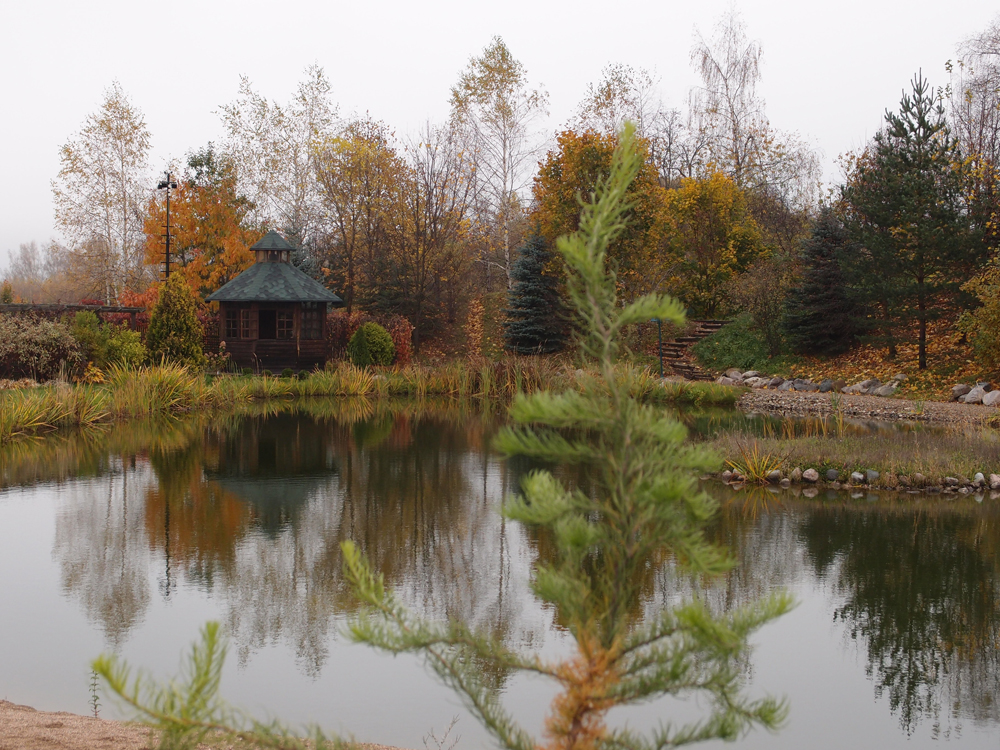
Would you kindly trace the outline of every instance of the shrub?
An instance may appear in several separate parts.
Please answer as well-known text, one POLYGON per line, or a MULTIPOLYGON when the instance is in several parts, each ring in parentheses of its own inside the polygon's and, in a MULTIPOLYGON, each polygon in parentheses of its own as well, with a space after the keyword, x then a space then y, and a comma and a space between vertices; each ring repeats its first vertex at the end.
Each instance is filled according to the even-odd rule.
POLYGON ((251 376, 253 373, 252 368, 248 367, 244 367, 242 370, 242 375, 247 376, 251 376))
POLYGON ((281 373, 281 377, 286 378, 293 378, 295 374, 291 368, 284 368, 281 373))
MULTIPOLYGON (((134 368, 143 364, 147 358, 147 350, 142 342, 140 333, 123 326, 110 327, 110 332, 107 338, 106 355, 105 364, 110 365, 116 364, 130 368, 134 368)), ((104 326, 106 331, 108 326, 104 326)))
POLYGON ((330 314, 327 319, 327 338, 333 358, 348 356, 347 349, 351 338, 362 325, 369 322, 376 322, 390 334, 395 350, 395 363, 404 366, 409 363, 412 353, 413 326, 405 317, 397 315, 374 316, 361 312, 346 313, 342 311, 337 311, 330 314))
POLYGON ((373 364, 380 366, 388 366, 393 363, 395 356, 395 346, 391 336, 385 328, 376 322, 368 322, 361 327, 365 332, 369 353, 373 364))
POLYGON ((73 320, 71 331, 74 338, 77 342, 84 358, 98 367, 103 367, 106 361, 108 344, 108 332, 101 328, 99 319, 93 311, 86 310, 77 312, 73 320))
POLYGON ((165 359, 176 362, 201 367, 206 360, 202 349, 203 331, 196 314, 196 305, 193 293, 181 274, 172 274, 163 286, 152 312, 147 337, 147 345, 150 355, 154 360, 165 359))
POLYGON ((263 369, 262 374, 265 378, 274 376, 273 375, 273 373, 268 369, 263 369))
POLYGON ((366 329, 362 326, 355 331, 348 344, 347 349, 348 357, 351 363, 357 367, 366 367, 372 364, 372 359, 368 344, 366 329))
POLYGON ((306 380, 309 376, 308 372, 304 370, 300 370, 297 375, 298 381, 302 381, 306 380))
POLYGON ((62 367, 67 374, 78 373, 85 362, 80 346, 66 325, 55 321, 34 319, 29 317, 0 315, 0 377, 11 379, 29 377, 38 380, 52 379, 58 376, 62 367))

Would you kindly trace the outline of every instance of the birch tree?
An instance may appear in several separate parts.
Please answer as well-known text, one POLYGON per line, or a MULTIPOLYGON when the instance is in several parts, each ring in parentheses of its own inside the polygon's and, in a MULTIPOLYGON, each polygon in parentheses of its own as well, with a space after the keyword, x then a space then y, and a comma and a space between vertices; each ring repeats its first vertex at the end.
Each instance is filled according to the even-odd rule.
POLYGON ((247 196, 256 207, 251 220, 255 223, 277 227, 286 235, 294 246, 314 249, 320 230, 320 190, 316 180, 315 156, 318 144, 333 136, 340 124, 338 110, 331 98, 331 86, 321 66, 313 65, 306 69, 304 78, 291 101, 283 105, 268 99, 256 91, 247 77, 241 77, 238 98, 221 108, 221 116, 226 132, 223 154, 235 167, 238 178, 238 192, 247 196))
POLYGON ((93 276, 90 282, 108 303, 116 301, 123 290, 142 287, 151 277, 144 263, 144 218, 152 187, 148 165, 150 137, 142 112, 131 101, 117 81, 105 91, 104 101, 98 111, 87 116, 82 128, 60 148, 60 170, 52 185, 56 225, 64 235, 72 251, 83 256, 83 264, 93 276))
POLYGON ((475 177, 475 197, 484 219, 490 223, 490 241, 482 262, 501 271, 509 287, 512 250, 512 229, 522 214, 522 193, 529 184, 538 150, 538 141, 532 128, 536 120, 547 113, 547 94, 543 89, 530 87, 524 65, 514 58, 500 36, 494 38, 479 57, 473 57, 451 91, 452 121, 465 135, 472 157, 472 173, 475 177))

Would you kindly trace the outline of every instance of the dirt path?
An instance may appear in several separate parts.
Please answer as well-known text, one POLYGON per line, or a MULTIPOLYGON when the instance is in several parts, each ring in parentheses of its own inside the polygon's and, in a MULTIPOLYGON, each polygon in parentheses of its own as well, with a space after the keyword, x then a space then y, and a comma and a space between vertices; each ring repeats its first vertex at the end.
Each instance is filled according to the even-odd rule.
POLYGON ((899 398, 858 395, 840 395, 767 390, 750 390, 740 398, 737 405, 744 412, 766 413, 782 416, 825 416, 842 411, 845 417, 859 419, 873 419, 895 421, 922 421, 943 424, 967 425, 984 424, 993 418, 1000 417, 1000 409, 983 405, 927 401, 911 401, 899 398))
MULTIPOLYGON (((44 712, 0 699, 0 750, 143 750, 155 746, 155 741, 151 742, 150 731, 138 724, 99 719, 62 712, 44 712)), ((360 750, 399 750, 388 746, 363 743, 354 746, 360 750)))

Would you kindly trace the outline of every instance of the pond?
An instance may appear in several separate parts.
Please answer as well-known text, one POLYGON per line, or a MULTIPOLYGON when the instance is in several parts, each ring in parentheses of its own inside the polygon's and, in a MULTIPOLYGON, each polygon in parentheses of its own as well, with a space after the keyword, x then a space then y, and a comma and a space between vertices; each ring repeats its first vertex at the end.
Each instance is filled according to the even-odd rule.
MULTIPOLYGON (((436 683, 416 657, 390 657, 350 643, 341 630, 355 608, 340 572, 339 542, 352 538, 409 605, 426 616, 461 619, 520 645, 556 655, 569 647, 554 612, 533 596, 528 585, 532 563, 547 552, 544 542, 497 512, 528 467, 501 459, 489 446, 502 417, 447 405, 440 407, 343 401, 260 409, 222 421, 194 418, 157 425, 126 425, 78 436, 57 435, 4 447, 0 459, 0 696, 41 709, 90 713, 89 661, 103 651, 113 651, 160 677, 175 674, 182 654, 207 619, 223 622, 232 646, 222 685, 227 700, 243 708, 298 724, 312 722, 371 741, 432 750, 455 715, 460 748, 486 745, 485 735, 450 692, 436 683)), ((931 747, 945 740, 973 748, 996 748, 1000 726, 1000 501, 969 497, 951 499, 890 496, 800 498, 763 492, 736 493, 714 482, 705 483, 720 498, 720 514, 710 533, 739 560, 729 575, 701 587, 716 608, 733 606, 780 587, 794 593, 797 609, 759 632, 748 671, 751 693, 786 695, 792 707, 788 726, 778 734, 751 733, 742 748, 931 747)), ((499 676, 505 703, 533 731, 540 729, 553 688, 544 681, 499 676)), ((638 728, 697 715, 697 701, 664 700, 614 716, 638 728)), ((695 585, 666 566, 650 573, 643 607, 651 612, 695 585)), ((114 706, 101 705, 101 716, 119 716, 114 706)))

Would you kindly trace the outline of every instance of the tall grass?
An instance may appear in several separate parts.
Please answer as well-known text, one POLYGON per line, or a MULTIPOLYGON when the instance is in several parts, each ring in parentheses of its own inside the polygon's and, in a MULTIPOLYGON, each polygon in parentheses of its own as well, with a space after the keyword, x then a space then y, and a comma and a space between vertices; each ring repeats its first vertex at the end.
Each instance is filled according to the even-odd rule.
MULTIPOLYGON (((0 392, 0 443, 18 436, 69 426, 87 426, 125 420, 146 419, 195 410, 230 410, 248 402, 285 400, 306 397, 418 398, 439 397, 478 401, 480 405, 511 400, 517 393, 530 393, 546 388, 554 391, 577 389, 590 374, 541 357, 509 357, 496 360, 483 359, 457 360, 436 366, 410 365, 400 368, 364 369, 345 362, 301 379, 269 377, 222 376, 207 378, 180 365, 166 364, 135 369, 113 366, 106 373, 105 382, 98 385, 51 384, 43 387, 0 392)), ((739 395, 738 390, 709 384, 663 382, 647 371, 623 363, 621 370, 636 398, 659 404, 731 405, 739 395)))

